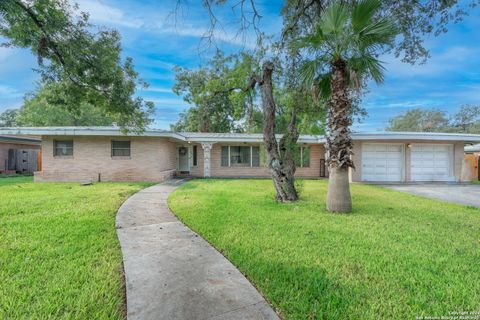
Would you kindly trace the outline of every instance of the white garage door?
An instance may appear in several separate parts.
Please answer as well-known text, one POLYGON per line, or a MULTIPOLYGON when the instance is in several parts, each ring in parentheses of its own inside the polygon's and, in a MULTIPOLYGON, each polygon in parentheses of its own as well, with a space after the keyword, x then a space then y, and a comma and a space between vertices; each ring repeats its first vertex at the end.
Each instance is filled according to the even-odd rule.
POLYGON ((362 144, 362 166, 361 171, 362 177, 362 181, 390 181, 394 182, 399 181, 403 181, 403 166, 404 160, 403 145, 399 144, 376 144, 362 144))
POLYGON ((411 144, 411 181, 454 181, 453 170, 453 145, 415 144, 411 144))

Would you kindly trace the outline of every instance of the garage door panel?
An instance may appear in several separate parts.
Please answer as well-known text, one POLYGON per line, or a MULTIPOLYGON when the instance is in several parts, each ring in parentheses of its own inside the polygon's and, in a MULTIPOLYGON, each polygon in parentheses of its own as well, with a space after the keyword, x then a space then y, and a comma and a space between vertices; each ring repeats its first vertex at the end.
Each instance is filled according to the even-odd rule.
POLYGON ((402 149, 402 146, 400 145, 389 145, 388 144, 387 149, 388 152, 401 153, 402 149))
POLYGON ((454 180, 453 175, 453 145, 418 144, 411 145, 411 181, 449 181, 454 180))
POLYGON ((362 144, 362 181, 403 181, 403 149, 402 145, 396 144, 362 144))

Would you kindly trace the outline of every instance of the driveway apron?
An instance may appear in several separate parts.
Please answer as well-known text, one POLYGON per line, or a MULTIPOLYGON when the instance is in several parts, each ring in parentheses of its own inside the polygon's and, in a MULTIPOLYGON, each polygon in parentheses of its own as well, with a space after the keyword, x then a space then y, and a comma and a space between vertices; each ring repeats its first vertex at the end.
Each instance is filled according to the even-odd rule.
POLYGON ((431 184, 414 184, 392 185, 385 185, 386 188, 392 189, 426 197, 470 206, 479 207, 480 209, 480 185, 449 184, 441 183, 434 184, 430 183, 431 184))
POLYGON ((130 197, 119 209, 116 220, 116 227, 122 250, 126 282, 127 306, 127 316, 128 320, 141 319, 280 319, 265 300, 246 278, 221 254, 206 241, 178 220, 170 211, 167 204, 168 195, 184 181, 180 180, 170 180, 161 184, 147 188, 130 197))

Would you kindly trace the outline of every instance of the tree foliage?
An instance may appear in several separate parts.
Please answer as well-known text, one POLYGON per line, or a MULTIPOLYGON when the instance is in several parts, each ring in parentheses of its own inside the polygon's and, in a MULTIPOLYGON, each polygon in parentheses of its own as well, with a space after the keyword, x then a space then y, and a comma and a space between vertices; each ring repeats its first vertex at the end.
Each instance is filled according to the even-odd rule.
POLYGON ((244 87, 250 72, 259 67, 249 54, 226 56, 218 50, 214 57, 198 69, 194 70, 179 67, 175 67, 176 81, 173 90, 176 94, 182 96, 185 101, 193 106, 180 115, 180 120, 172 126, 172 130, 183 131, 220 132, 230 132, 255 131, 258 126, 256 115, 258 109, 255 92, 244 92, 240 88, 244 87))
POLYGON ((110 126, 114 124, 114 119, 106 114, 104 110, 85 102, 80 102, 79 108, 66 108, 64 104, 64 95, 62 91, 59 91, 56 84, 53 83, 46 86, 40 87, 35 91, 27 94, 21 108, 8 110, 0 115, 0 126, 8 127, 19 126, 110 126))
POLYGON ((389 119, 389 123, 385 130, 390 131, 400 131, 423 132, 439 132, 462 133, 480 133, 480 106, 472 105, 465 105, 460 108, 458 112, 449 117, 446 113, 440 110, 432 109, 424 109, 418 108, 410 110, 389 119))
POLYGON ((0 127, 13 127, 17 126, 17 123, 18 109, 8 109, 1 113, 0 116, 0 127))
MULTIPOLYGON (((176 82, 172 90, 193 106, 181 113, 178 121, 170 127, 173 131, 228 132, 238 132, 257 133, 262 131, 262 110, 259 99, 259 94, 256 88, 245 90, 253 75, 260 73, 261 53, 252 53, 244 52, 238 55, 225 56, 218 50, 216 55, 205 64, 194 70, 176 67, 176 82)), ((299 75, 286 68, 282 67, 285 57, 281 58, 277 56, 274 60, 276 66, 273 78, 275 99, 277 103, 275 125, 276 133, 285 133, 288 127, 292 108, 296 106, 298 112, 297 117, 299 132, 309 134, 323 134, 325 126, 325 111, 324 104, 316 100, 298 84, 290 83, 294 80, 298 82, 299 75)))
POLYGON ((97 30, 88 22, 88 13, 78 13, 78 7, 65 0, 37 0, 33 1, 13 0, 2 0, 0 4, 0 35, 6 39, 4 46, 10 47, 29 48, 38 58, 38 66, 36 70, 41 76, 41 82, 46 85, 55 83, 58 91, 63 93, 64 105, 71 110, 90 104, 110 115, 123 128, 141 130, 151 121, 150 116, 153 110, 153 104, 134 95, 138 86, 146 86, 134 69, 132 59, 121 60, 120 34, 116 31, 103 28, 97 30))
MULTIPOLYGON (((430 34, 438 35, 447 32, 449 24, 459 22, 467 15, 471 9, 479 4, 479 0, 460 1, 456 0, 443 1, 435 0, 418 1, 406 0, 382 0, 381 9, 377 13, 377 17, 390 17, 396 24, 400 36, 396 42, 390 44, 390 49, 406 63, 425 62, 429 57, 429 50, 425 47, 424 40, 430 34)), ((284 24, 282 34, 285 40, 292 36, 304 35, 313 33, 323 11, 330 5, 339 1, 333 0, 286 0, 282 9, 284 24)), ((342 0, 342 4, 356 4, 357 0, 342 0)))

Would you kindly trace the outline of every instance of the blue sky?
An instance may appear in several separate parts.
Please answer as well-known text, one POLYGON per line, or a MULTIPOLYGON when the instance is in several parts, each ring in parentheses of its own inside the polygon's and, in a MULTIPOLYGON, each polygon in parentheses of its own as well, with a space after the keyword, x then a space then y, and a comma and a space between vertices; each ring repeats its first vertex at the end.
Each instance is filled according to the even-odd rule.
MULTIPOLYGON (((190 5, 200 1, 191 1, 178 12, 176 22, 171 14, 176 1, 90 0, 79 0, 80 9, 90 13, 92 23, 117 28, 121 32, 124 55, 133 57, 135 66, 141 77, 150 84, 150 88, 138 94, 154 102, 156 109, 154 128, 168 129, 170 124, 176 121, 180 112, 189 106, 170 90, 175 80, 172 68, 176 65, 191 68, 197 67, 210 57, 213 50, 207 50, 200 40, 209 27, 208 17, 204 8, 190 5)), ((480 104, 480 27, 479 10, 477 9, 461 23, 449 27, 449 32, 438 37, 431 36, 426 39, 426 47, 431 50, 431 57, 426 64, 411 66, 389 55, 383 56, 387 70, 385 83, 379 86, 372 84, 362 103, 370 115, 363 122, 354 126, 356 130, 375 131, 384 129, 390 117, 413 108, 437 108, 452 114, 463 104, 480 104)), ((0 111, 21 106, 24 94, 34 89, 38 75, 31 69, 36 67, 36 58, 27 50, 0 48, 0 111)), ((254 36, 235 37, 238 21, 229 6, 217 12, 222 19, 223 30, 217 29, 216 37, 218 46, 228 54, 252 47, 254 36)), ((281 1, 261 1, 258 8, 263 17, 259 26, 268 33, 278 33, 282 24, 279 12, 281 1)))

